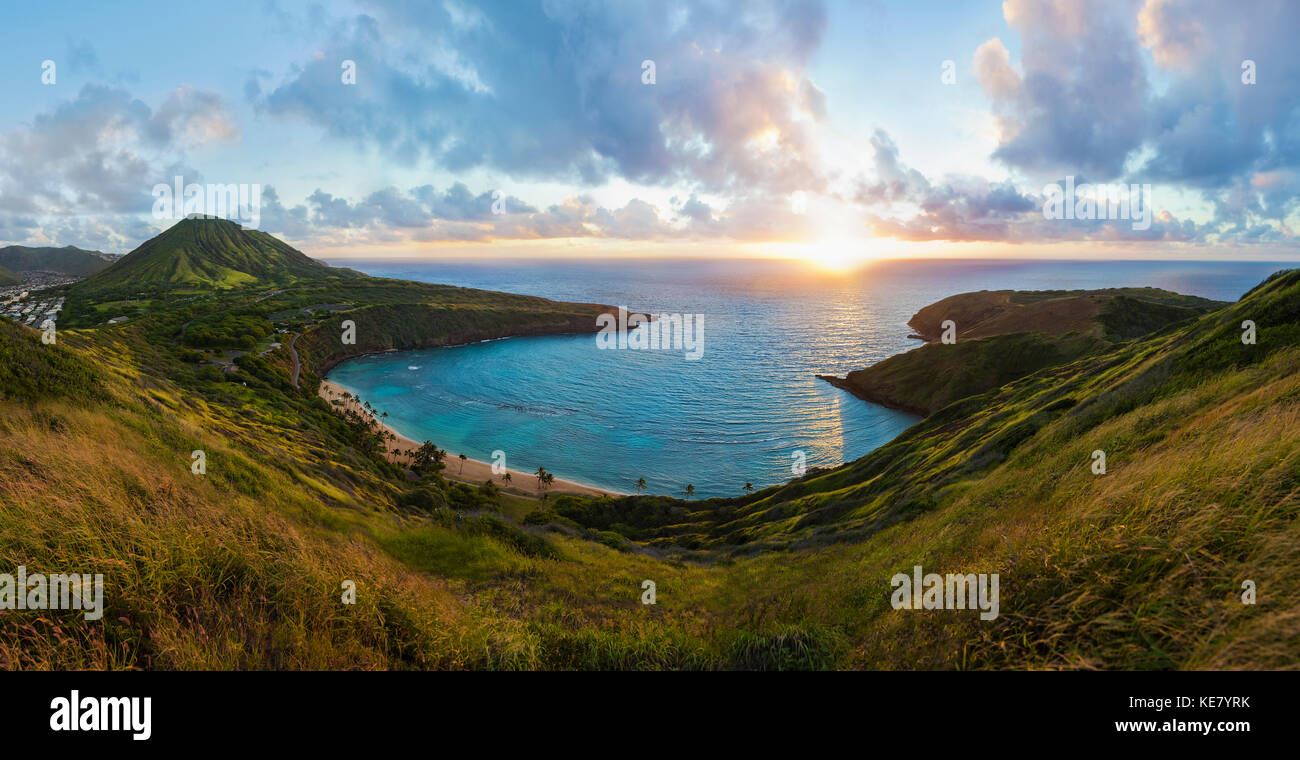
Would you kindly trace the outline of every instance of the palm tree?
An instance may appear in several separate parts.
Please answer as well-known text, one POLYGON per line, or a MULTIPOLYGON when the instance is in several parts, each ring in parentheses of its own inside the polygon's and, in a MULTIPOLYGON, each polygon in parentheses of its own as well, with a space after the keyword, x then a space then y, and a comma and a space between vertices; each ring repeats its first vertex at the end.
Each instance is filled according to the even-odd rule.
POLYGON ((684 490, 684 494, 687 499, 693 498, 695 492, 695 488, 692 484, 688 484, 684 490))
POLYGON ((635 486, 638 492, 644 492, 647 487, 646 481, 644 477, 639 478, 635 486))
POLYGON ((429 441, 425 440, 411 455, 411 462, 413 466, 417 471, 436 464, 439 460, 437 447, 429 441))
POLYGON ((512 479, 512 474, 508 471, 503 474, 502 479, 503 483, 510 483, 512 479))
POLYGON ((752 492, 754 487, 751 482, 746 482, 743 487, 746 492, 752 492))
POLYGON ((535 474, 538 483, 538 487, 540 490, 543 479, 547 474, 543 466, 539 466, 535 474))
POLYGON ((554 480, 554 475, 550 473, 546 473, 543 478, 543 482, 545 487, 549 487, 553 484, 554 480))
POLYGON ((462 453, 458 455, 461 462, 460 473, 463 474, 463 468, 468 456, 462 453))

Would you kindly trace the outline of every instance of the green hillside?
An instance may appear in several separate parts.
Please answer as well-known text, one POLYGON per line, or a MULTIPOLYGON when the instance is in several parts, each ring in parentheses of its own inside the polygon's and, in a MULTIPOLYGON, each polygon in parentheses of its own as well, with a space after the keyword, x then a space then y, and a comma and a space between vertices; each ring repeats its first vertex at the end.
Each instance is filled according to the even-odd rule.
POLYGON ((605 503, 560 496, 552 509, 557 517, 671 551, 674 546, 745 560, 747 580, 768 603, 818 610, 816 618, 854 639, 855 652, 840 663, 874 667, 1295 667, 1300 660, 1300 600, 1293 580, 1300 557, 1300 373, 1300 271, 1289 271, 1250 292, 1242 301, 1176 328, 1028 377, 940 410, 890 443, 855 462, 748 496, 690 504, 660 497, 634 497, 605 503), (913 564, 1001 572, 1008 606, 995 624, 984 627, 952 613, 898 615, 888 607, 883 593, 861 579, 882 579, 913 564), (1245 579, 1272 590, 1267 603, 1248 607, 1238 598, 1245 579), (1110 469, 1100 477, 1090 470, 1092 451, 1106 451, 1110 469), (1258 324, 1258 344, 1243 346, 1241 324, 1248 319, 1258 324), (769 569, 761 559, 779 551, 769 569))
POLYGON ((0 286, 17 285, 22 284, 22 278, 18 275, 2 266, 0 266, 0 286))
POLYGON ((71 276, 88 276, 107 269, 110 265, 98 251, 91 251, 68 246, 59 248, 55 247, 32 247, 13 245, 0 248, 0 267, 15 272, 38 270, 52 271, 71 276))
POLYGON ((1203 298, 1148 287, 1061 291, 982 291, 958 294, 921 308, 907 323, 927 342, 940 341, 944 321, 954 322, 956 339, 972 339, 1021 332, 1038 332, 1059 336, 1075 331, 1114 341, 1133 339, 1173 322, 1193 317, 1225 304, 1203 298))
POLYGON ((153 298, 126 324, 61 328, 57 345, 45 346, 30 328, 0 326, 0 557, 29 571, 105 573, 105 614, 97 623, 74 613, 0 613, 0 668, 706 668, 1294 668, 1300 661, 1300 451, 1300 271, 1276 275, 1234 304, 1042 370, 940 409, 887 445, 856 461, 748 495, 695 502, 660 496, 527 499, 488 485, 456 483, 432 467, 416 474, 388 461, 377 430, 315 394, 322 368, 354 352, 458 342, 468 337, 588 329, 601 307, 375 278, 315 279, 153 298), (889 577, 918 563, 935 572, 1000 573, 1001 616, 985 623, 969 610, 892 610, 889 577), (294 387, 288 335, 300 336, 301 383, 294 387), (335 344, 342 318, 357 323, 358 345, 335 344), (639 603, 645 578, 657 583, 657 605, 639 603), (1257 323, 1258 343, 1242 345, 1242 320, 1257 323), (190 472, 193 450, 206 451, 207 474, 190 472), (344 580, 356 583, 357 604, 339 603, 344 580), (1239 600, 1246 579, 1259 588, 1256 605, 1239 600), (1090 471, 1094 449, 1106 452, 1107 473, 1090 471), (250 341, 257 348, 232 358, 230 347, 250 341))
POLYGON ((955 295, 921 309, 908 323, 929 341, 939 341, 944 320, 953 320, 958 338, 952 343, 934 342, 841 377, 823 376, 818 377, 871 402, 926 415, 964 398, 989 391, 1043 369, 1073 362, 1087 355, 1194 318, 1225 304, 1152 288, 1129 288, 1086 291, 985 291, 955 295))
POLYGON ((221 289, 289 284, 300 279, 318 279, 324 277, 347 278, 359 276, 350 270, 329 268, 272 236, 256 230, 246 230, 228 219, 183 219, 156 237, 148 241, 100 273, 76 285, 70 292, 79 299, 108 299, 142 293, 153 294, 184 290, 221 289))

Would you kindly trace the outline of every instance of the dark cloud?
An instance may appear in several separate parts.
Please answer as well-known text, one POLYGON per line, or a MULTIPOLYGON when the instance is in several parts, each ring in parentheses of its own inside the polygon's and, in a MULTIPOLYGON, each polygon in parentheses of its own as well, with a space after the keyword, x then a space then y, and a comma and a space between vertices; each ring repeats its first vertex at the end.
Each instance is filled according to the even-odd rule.
MULTIPOLYGON (((431 214, 440 218, 458 221, 470 221, 487 219, 493 212, 493 207, 496 197, 493 191, 485 191, 477 195, 473 194, 465 184, 457 182, 441 193, 436 192, 432 186, 426 185, 412 190, 412 194, 426 203, 431 214)), ((507 196, 503 194, 501 200, 504 213, 510 214, 534 212, 536 209, 513 196, 507 196)))
POLYGON ((693 182, 712 189, 759 183, 788 190, 819 186, 813 143, 797 113, 814 122, 825 115, 824 97, 802 72, 824 29, 826 13, 818 1, 758 0, 747 2, 548 2, 512 0, 451 9, 447 5, 422 2, 371 2, 371 13, 337 24, 321 56, 305 62, 269 92, 254 79, 246 89, 269 114, 313 120, 337 136, 379 146, 404 158, 426 157, 452 172, 485 166, 517 176, 596 184, 615 176, 642 183, 693 182), (357 86, 342 86, 339 67, 344 59, 357 62, 357 86), (642 60, 655 61, 656 84, 642 84, 642 60))
POLYGON ((711 207, 706 203, 698 199, 693 193, 690 198, 685 202, 681 204, 677 211, 678 215, 689 220, 694 223, 699 224, 710 224, 713 220, 713 213, 711 207))

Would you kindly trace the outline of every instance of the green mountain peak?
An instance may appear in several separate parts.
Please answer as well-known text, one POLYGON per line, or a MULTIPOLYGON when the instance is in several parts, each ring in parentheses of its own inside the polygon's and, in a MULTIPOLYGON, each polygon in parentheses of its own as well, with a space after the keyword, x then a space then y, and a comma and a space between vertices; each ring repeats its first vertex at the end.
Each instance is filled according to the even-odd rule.
POLYGON ((225 219, 192 217, 181 220, 157 236, 147 241, 102 272, 75 286, 77 294, 99 296, 112 292, 166 291, 215 288, 226 289, 257 285, 284 285, 303 279, 357 276, 348 270, 330 268, 267 233, 250 229, 225 219))

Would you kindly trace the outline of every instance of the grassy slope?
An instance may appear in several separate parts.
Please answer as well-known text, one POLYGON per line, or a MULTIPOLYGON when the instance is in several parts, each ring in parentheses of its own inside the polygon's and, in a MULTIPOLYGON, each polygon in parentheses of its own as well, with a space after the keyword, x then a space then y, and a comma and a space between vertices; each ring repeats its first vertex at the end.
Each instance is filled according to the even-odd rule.
POLYGON ((54 271, 73 276, 88 276, 108 268, 110 264, 98 255, 98 251, 90 251, 69 246, 62 248, 15 246, 0 247, 0 267, 15 271, 38 270, 54 271))
MULTIPOLYGON (((568 517, 526 533, 512 523, 539 505, 507 497, 485 518, 404 511, 396 503, 409 484, 375 457, 363 437, 305 389, 288 387, 282 351, 237 373, 246 382, 207 382, 176 355, 175 336, 184 318, 221 309, 274 309, 334 302, 338 293, 289 291, 256 303, 239 293, 177 306, 117 328, 61 332, 58 346, 41 346, 33 330, 0 324, 0 351, 32 369, 0 378, 1 387, 19 389, 0 403, 0 563, 50 571, 105 572, 109 607, 100 624, 71 613, 0 613, 0 667, 1280 667, 1299 662, 1300 620, 1293 581, 1298 562, 1296 421, 1300 382, 1300 278, 1294 272, 1260 288, 1241 303, 1199 320, 1026 378, 938 413, 863 460, 742 498, 692 503, 658 497, 552 501, 568 517), (1002 573, 1002 617, 989 624, 963 612, 896 612, 888 607, 888 577, 918 562, 935 571, 1002 573), (1246 577, 1259 584, 1260 604, 1243 607, 1235 596, 1246 577), (1247 317, 1260 324, 1260 345, 1241 346, 1239 324, 1247 317), (1092 449, 1107 450, 1111 472, 1099 478, 1087 470, 1092 449), (209 475, 191 476, 188 453, 197 447, 208 451, 209 475), (642 578, 658 582, 659 605, 638 604, 642 578), (344 578, 358 581, 358 605, 338 604, 344 578)), ((487 303, 508 297, 465 290, 473 319, 502 319, 487 303)), ((520 299, 511 305, 542 325, 567 309, 520 299)), ((426 293, 437 312, 461 308, 450 290, 426 293)), ((461 326, 446 314, 428 324, 449 336, 461 326)))
POLYGON ((0 266, 0 286, 15 285, 21 284, 22 280, 18 275, 2 266, 0 266))
MULTIPOLYGON (((306 328, 296 345, 304 364, 304 382, 313 386, 329 369, 346 358, 378 352, 451 345, 511 336, 597 331, 596 315, 614 307, 556 302, 540 298, 502 294, 465 288, 369 278, 337 288, 331 288, 312 297, 335 303, 355 304, 355 308, 336 312, 306 328), (355 323, 355 344, 342 343, 343 321, 355 323)), ((295 292, 296 302, 310 300, 295 292)), ((279 297, 270 303, 285 303, 279 297)))
POLYGON ((358 277, 358 273, 327 267, 268 234, 255 230, 245 230, 232 221, 215 219, 185 219, 143 244, 102 272, 74 286, 70 291, 79 299, 109 300, 139 293, 153 293, 188 289, 233 288, 287 284, 303 279, 358 277))
POLYGON ((1254 291, 1244 301, 1184 326, 1031 377, 941 411, 879 450, 852 464, 739 499, 715 499, 695 505, 641 496, 599 511, 565 498, 556 510, 593 526, 610 514, 641 529, 637 537, 653 543, 682 544, 732 555, 737 588, 759 589, 745 605, 778 625, 813 620, 845 635, 853 649, 839 664, 873 667, 1294 667, 1300 660, 1300 613, 1294 578, 1300 556, 1300 459, 1295 432, 1300 405, 1300 273, 1292 272, 1254 291), (885 578, 916 563, 941 571, 1002 573, 1003 615, 983 626, 961 612, 897 613, 888 608, 885 578), (1270 591, 1255 607, 1240 604, 1241 581, 1249 579, 1270 591), (1108 452, 1110 471, 1100 478, 1089 472, 1090 454, 1096 448, 1108 452), (1240 323, 1248 318, 1260 325, 1259 345, 1242 346, 1240 323), (785 549, 778 560, 747 556, 757 547, 785 549), (635 519, 664 512, 664 519, 635 519))
POLYGON ((3 361, 0 427, 0 557, 5 565, 52 571, 103 572, 107 577, 107 611, 102 623, 87 623, 75 614, 0 613, 0 667, 482 667, 490 665, 491 616, 457 599, 457 582, 416 574, 398 556, 418 566, 450 562, 458 579, 483 566, 508 575, 529 561, 528 543, 517 530, 494 530, 491 518, 466 528, 400 512, 394 505, 403 480, 358 444, 358 435, 309 392, 296 393, 284 383, 263 385, 253 373, 238 373, 250 383, 202 384, 170 356, 170 315, 126 327, 92 332, 62 331, 58 346, 41 346, 36 332, 0 320, 0 357, 3 361), (339 605, 340 583, 345 577, 359 584, 357 607, 339 605), (189 451, 206 450, 209 474, 200 478, 189 473, 189 451))
POLYGON ((903 354, 895 355, 865 369, 851 372, 843 379, 831 377, 822 378, 869 401, 927 416, 961 399, 983 393, 1046 368, 1069 363, 1111 346, 1109 342, 1088 334, 1070 333, 1064 336, 1051 336, 1040 333, 1016 333, 971 340, 961 340, 953 344, 930 343, 903 354))
POLYGON ((1225 305, 1215 301, 1153 288, 1113 288, 1096 290, 1002 291, 981 291, 954 295, 922 308, 908 322, 927 341, 939 341, 944 320, 954 321, 958 339, 971 339, 1018 332, 1039 332, 1058 335, 1074 332, 1091 333, 1097 336, 1121 340, 1137 337, 1165 324, 1194 316, 1225 305), (1104 316, 1118 314, 1133 321, 1131 326, 1141 330, 1134 334, 1113 334, 1104 316))
POLYGON ((843 379, 823 375, 822 379, 872 402, 927 415, 966 397, 981 394, 1038 371, 1076 361, 1084 356, 1197 317, 1225 304, 1152 288, 1126 288, 1088 291, 985 291, 955 295, 921 309, 909 323, 929 340, 937 340, 942 321, 951 318, 958 324, 959 338, 954 344, 932 343, 847 374, 843 379))

